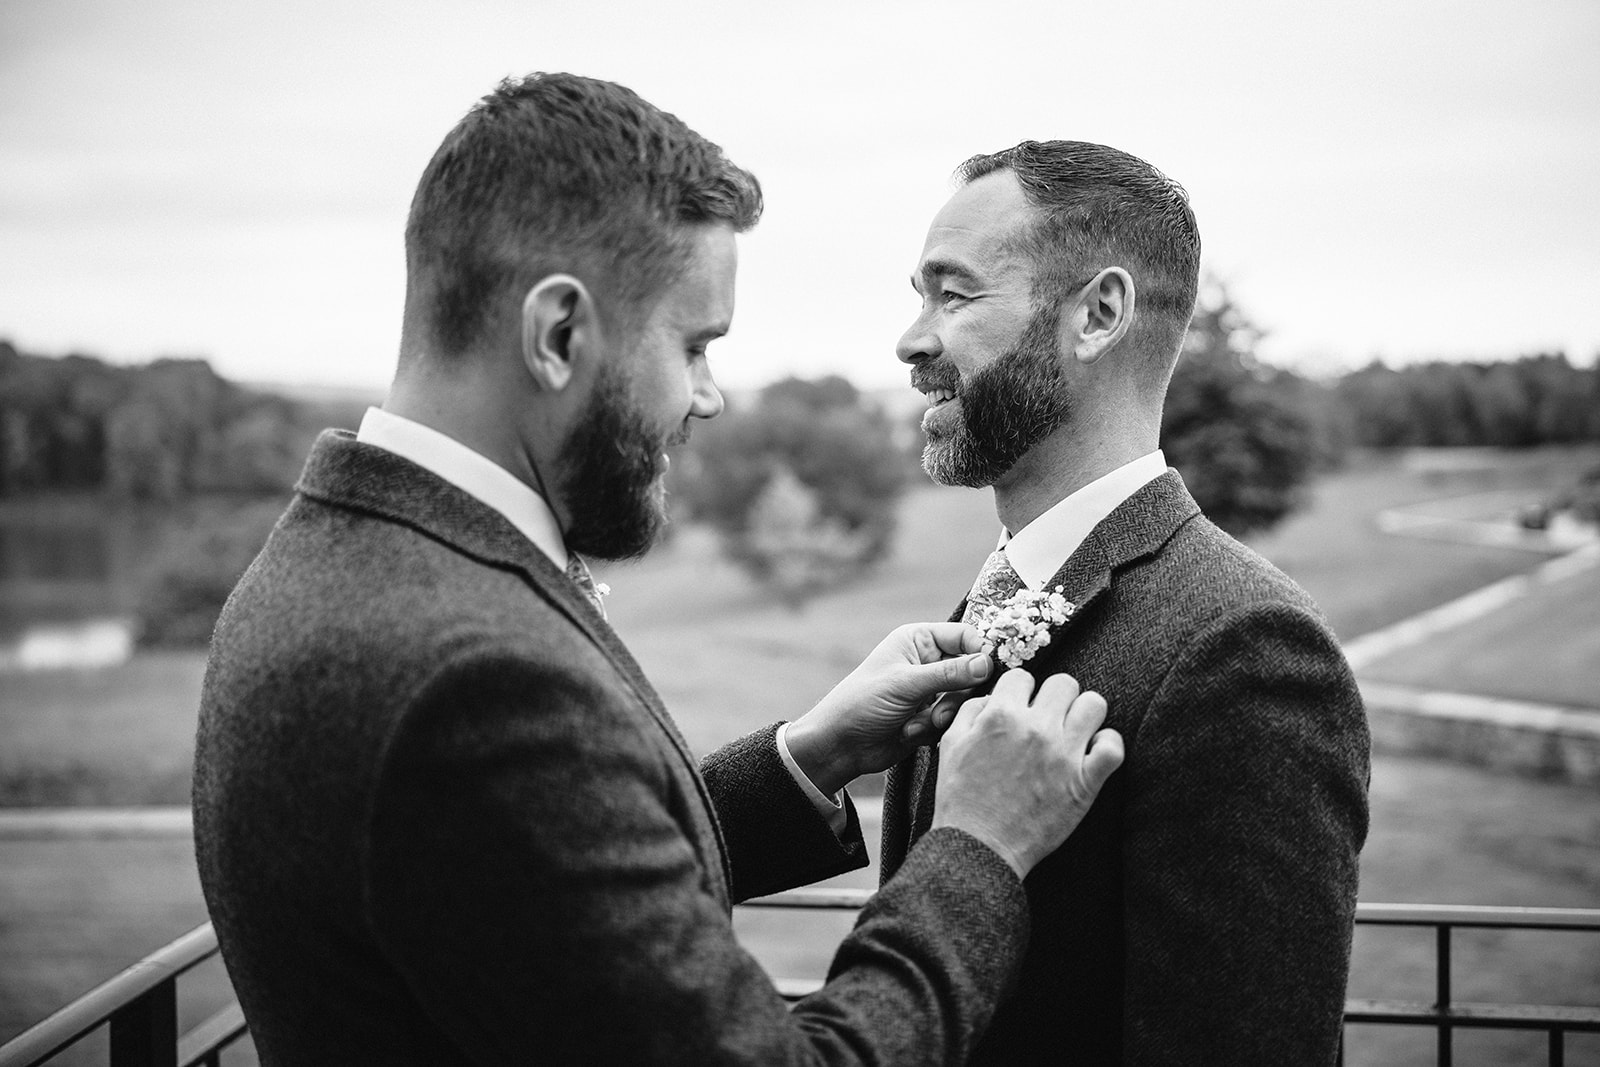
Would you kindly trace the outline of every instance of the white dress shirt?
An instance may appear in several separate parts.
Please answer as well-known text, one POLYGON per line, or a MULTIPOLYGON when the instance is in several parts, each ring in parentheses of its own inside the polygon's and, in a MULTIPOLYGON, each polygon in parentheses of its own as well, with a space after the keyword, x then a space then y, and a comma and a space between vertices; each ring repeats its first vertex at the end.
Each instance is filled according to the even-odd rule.
MULTIPOLYGON (((470 495, 505 518, 552 561, 559 570, 565 571, 570 557, 559 524, 543 496, 506 469, 462 443, 434 429, 379 408, 368 408, 356 435, 359 442, 387 450, 427 470, 470 495)), ((782 724, 777 733, 777 746, 781 761, 798 786, 837 834, 844 831, 848 817, 839 797, 825 796, 810 780, 791 755, 785 738, 789 723, 782 724)))
POLYGON ((1124 465, 1101 477, 1066 497, 1013 535, 1002 530, 1000 543, 1011 566, 1029 589, 1041 589, 1079 547, 1095 527, 1142 487, 1165 472, 1167 467, 1163 452, 1158 449, 1124 465))

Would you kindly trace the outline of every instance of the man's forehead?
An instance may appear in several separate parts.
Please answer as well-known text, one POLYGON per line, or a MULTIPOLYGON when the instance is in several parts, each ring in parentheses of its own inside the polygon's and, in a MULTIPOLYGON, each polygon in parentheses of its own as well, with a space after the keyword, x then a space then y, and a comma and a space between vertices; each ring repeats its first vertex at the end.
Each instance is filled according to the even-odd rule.
POLYGON ((991 275, 1019 262, 1017 235, 1033 221, 1034 210, 1011 171, 997 171, 960 187, 939 212, 931 223, 917 271, 923 276, 991 275))
POLYGON ((737 266, 737 251, 732 229, 725 226, 707 226, 695 233, 684 269, 667 287, 657 307, 657 318, 679 332, 710 337, 720 336, 728 331, 733 315, 737 266))

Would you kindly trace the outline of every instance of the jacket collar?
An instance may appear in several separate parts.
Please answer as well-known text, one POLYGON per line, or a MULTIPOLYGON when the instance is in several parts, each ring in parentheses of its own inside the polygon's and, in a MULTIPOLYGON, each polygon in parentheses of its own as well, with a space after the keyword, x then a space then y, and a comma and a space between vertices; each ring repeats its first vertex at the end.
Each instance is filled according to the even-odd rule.
POLYGON ((1178 472, 1170 468, 1163 474, 1145 485, 1097 525, 1077 551, 1067 559, 1045 587, 1061 586, 1064 597, 1076 605, 1078 615, 1110 586, 1112 574, 1119 568, 1158 552, 1183 525, 1201 513, 1178 472))
MULTIPOLYGON (((1074 619, 1109 587, 1115 570, 1160 550, 1183 525, 1201 513, 1178 472, 1169 468, 1165 473, 1144 485, 1100 522, 1044 586, 1046 590, 1060 586, 1064 597, 1075 605, 1074 619)), ((951 618, 959 622, 967 606, 964 599, 951 618)))

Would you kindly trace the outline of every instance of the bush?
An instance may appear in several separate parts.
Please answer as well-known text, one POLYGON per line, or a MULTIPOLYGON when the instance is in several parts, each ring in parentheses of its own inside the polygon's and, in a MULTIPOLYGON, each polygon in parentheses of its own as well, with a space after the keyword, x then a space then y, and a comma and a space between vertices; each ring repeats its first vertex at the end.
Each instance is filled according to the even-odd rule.
POLYGON ((766 387, 748 410, 733 410, 698 431, 701 445, 674 469, 673 489, 692 519, 706 522, 720 533, 729 556, 792 605, 842 582, 883 556, 894 531, 896 504, 905 487, 909 468, 895 444, 892 422, 842 377, 813 380, 787 379, 766 387))

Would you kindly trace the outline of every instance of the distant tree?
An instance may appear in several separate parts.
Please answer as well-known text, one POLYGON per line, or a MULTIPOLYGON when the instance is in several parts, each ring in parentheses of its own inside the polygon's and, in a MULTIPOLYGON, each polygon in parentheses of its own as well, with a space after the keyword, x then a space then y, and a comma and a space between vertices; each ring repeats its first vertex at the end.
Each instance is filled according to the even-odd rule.
POLYGON ((842 583, 861 568, 869 552, 868 534, 850 531, 841 520, 823 515, 820 500, 821 494, 803 484, 786 466, 776 465, 765 486, 752 503, 742 534, 730 542, 730 552, 750 573, 773 590, 788 607, 798 607, 818 593, 842 583))
POLYGON ((198 492, 276 492, 291 485, 315 431, 308 421, 322 413, 280 397, 255 393, 220 378, 204 360, 158 360, 144 366, 115 367, 81 354, 52 358, 23 354, 8 342, 0 341, 0 497, 53 490, 101 490, 117 498, 174 502, 198 492))
POLYGON ((1315 408, 1320 387, 1292 373, 1267 366, 1256 359, 1255 348, 1262 334, 1239 309, 1221 283, 1209 282, 1194 317, 1170 387, 1163 418, 1161 440, 1168 461, 1181 471, 1189 488, 1208 516, 1227 531, 1241 536, 1268 528, 1300 505, 1307 480, 1328 449, 1319 435, 1315 408))
POLYGON ((890 419, 845 379, 835 376, 814 380, 791 378, 766 387, 747 411, 733 406, 722 418, 697 429, 697 448, 674 470, 673 491, 690 516, 719 530, 730 557, 794 605, 879 560, 888 547, 894 528, 896 504, 907 482, 907 467, 890 419))

